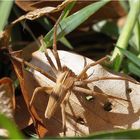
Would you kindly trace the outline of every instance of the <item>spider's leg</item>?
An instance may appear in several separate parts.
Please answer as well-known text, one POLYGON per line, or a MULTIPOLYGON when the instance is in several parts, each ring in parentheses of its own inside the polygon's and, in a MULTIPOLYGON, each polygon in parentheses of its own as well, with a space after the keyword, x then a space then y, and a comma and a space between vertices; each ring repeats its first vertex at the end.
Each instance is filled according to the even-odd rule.
POLYGON ((68 101, 69 97, 71 93, 69 90, 66 96, 61 104, 61 108, 62 118, 62 124, 64 135, 65 137, 66 133, 66 110, 65 112, 66 105, 68 101))
POLYGON ((82 87, 74 86, 73 89, 74 93, 75 92, 85 93, 83 94, 94 96, 94 95, 103 94, 107 97, 109 97, 107 96, 114 97, 101 92, 97 92, 90 89, 87 89, 82 87))
POLYGON ((73 90, 74 92, 78 92, 82 93, 86 95, 96 96, 97 95, 103 95, 107 98, 112 98, 113 99, 127 101, 128 103, 128 100, 126 99, 121 98, 110 95, 107 94, 103 92, 92 91, 92 90, 81 87, 74 86, 73 90))
POLYGON ((64 135, 65 137, 66 133, 66 117, 65 108, 65 104, 62 103, 61 106, 62 120, 62 127, 64 135))
POLYGON ((54 26, 54 33, 53 46, 53 54, 55 58, 57 64, 58 70, 59 71, 63 70, 62 69, 61 63, 60 60, 57 49, 57 27, 61 19, 62 14, 61 14, 58 20, 57 20, 55 25, 54 26))
POLYGON ((140 84, 140 83, 133 79, 128 78, 130 79, 126 78, 128 77, 117 77, 113 76, 115 77, 111 76, 113 77, 96 77, 92 79, 85 80, 81 81, 76 81, 75 84, 76 85, 78 86, 90 83, 95 82, 101 80, 122 80, 131 82, 135 84, 140 84))
POLYGON ((82 87, 74 86, 72 90, 75 92, 79 92, 84 93, 88 95, 93 95, 94 93, 92 90, 88 89, 82 87))
POLYGON ((42 69, 28 62, 23 60, 23 59, 20 58, 15 56, 11 56, 12 58, 13 59, 29 67, 34 69, 35 70, 39 72, 54 82, 56 82, 56 78, 55 78, 42 69))
POLYGON ((30 101, 29 106, 31 107, 35 98, 36 94, 41 93, 43 91, 47 91, 45 93, 49 94, 50 96, 52 89, 52 87, 37 87, 34 91, 30 101))
POLYGON ((85 67, 78 76, 77 79, 79 79, 83 77, 83 76, 89 68, 101 63, 105 61, 108 57, 106 56, 102 58, 93 63, 86 65, 85 67))
POLYGON ((45 55, 48 61, 48 62, 50 65, 54 73, 56 74, 57 69, 56 68, 53 62, 48 53, 48 49, 45 49, 46 45, 46 44, 43 39, 43 36, 41 36, 40 39, 41 46, 43 46, 45 50, 45 55))
POLYGON ((52 69, 55 74, 57 73, 57 69, 54 64, 48 53, 47 48, 45 51, 45 55, 52 69))

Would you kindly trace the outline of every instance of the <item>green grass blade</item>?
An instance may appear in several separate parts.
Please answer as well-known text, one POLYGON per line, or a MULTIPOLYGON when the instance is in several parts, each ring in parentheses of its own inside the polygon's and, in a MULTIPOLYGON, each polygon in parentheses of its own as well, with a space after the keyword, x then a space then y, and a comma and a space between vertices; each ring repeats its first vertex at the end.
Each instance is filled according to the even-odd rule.
MULTIPOLYGON (((135 45, 131 46, 135 48, 136 51, 137 49, 137 51, 140 55, 140 12, 136 22, 134 29, 133 34, 131 38, 131 42, 135 45)), ((129 0, 129 4, 131 8, 133 5, 133 1, 131 0, 129 0)), ((139 7, 140 5, 140 0, 139 2, 139 7)), ((138 0, 136 0, 136 1, 137 1, 138 0)))
MULTIPOLYGON (((93 14, 106 4, 111 0, 103 0, 98 2, 92 3, 92 4, 87 6, 75 13, 69 16, 60 22, 59 26, 57 30, 57 40, 58 40, 62 37, 71 32, 75 29, 81 24, 85 21, 93 14)), ((53 29, 44 37, 44 42, 45 40, 46 44, 47 47, 52 46, 53 38, 53 29)), ((42 47, 41 50, 43 49, 42 47)))
MULTIPOLYGON (((56 139, 72 140, 73 138, 74 140, 77 139, 75 140, 80 139, 85 139, 83 140, 90 139, 96 139, 94 140, 100 139, 98 140, 103 139, 107 139, 105 140, 109 139, 113 140, 120 139, 140 139, 140 129, 136 129, 138 130, 121 130, 117 131, 105 132, 97 132, 92 134, 88 136, 78 137, 64 137, 60 138, 56 137, 56 139)), ((46 138, 47 140, 47 137, 46 138)))
POLYGON ((64 37, 63 36, 60 40, 60 42, 66 46, 70 49, 72 50, 74 48, 68 40, 64 37))
POLYGON ((103 20, 99 22, 95 24, 94 23, 93 29, 97 32, 106 34, 112 38, 118 38, 119 36, 119 29, 117 25, 117 24, 112 21, 103 20))
POLYGON ((66 8, 64 9, 64 13, 61 19, 62 19, 66 18, 76 3, 76 1, 71 2, 67 7, 66 5, 66 8))
POLYGON ((127 68, 129 72, 139 77, 140 77, 140 68, 136 66, 136 65, 131 62, 129 62, 127 68))
MULTIPOLYGON (((38 22, 43 26, 46 31, 51 30, 51 29, 53 26, 46 17, 45 18, 39 19, 38 22)), ((71 44, 67 39, 68 38, 62 37, 60 40, 60 42, 70 49, 73 49, 74 48, 71 44)))
POLYGON ((129 6, 128 1, 120 0, 119 1, 120 4, 127 13, 129 10, 129 6))
MULTIPOLYGON (((75 0, 74 2, 72 2, 65 8, 63 13, 62 18, 63 19, 67 17, 69 13, 72 9, 74 6, 76 2, 75 0)), ((47 18, 42 19, 44 20, 38 20, 39 23, 47 30, 52 28, 53 26, 52 25, 47 18)), ((63 36, 60 40, 60 42, 70 49, 73 49, 73 47, 69 41, 64 37, 63 36)))
POLYGON ((0 126, 1 126, 7 130, 8 130, 10 140, 11 139, 23 139, 23 137, 17 128, 14 122, 6 117, 4 115, 0 114, 0 126))
POLYGON ((139 19, 136 23, 134 30, 134 40, 135 38, 134 42, 136 43, 137 49, 140 55, 140 21, 139 19))
POLYGON ((0 20, 1 18, 0 23, 0 31, 2 31, 3 30, 9 16, 12 6, 14 1, 12 0, 4 0, 0 1, 0 20))
POLYGON ((119 47, 117 48, 130 60, 135 64, 140 67, 140 59, 135 55, 127 50, 123 49, 119 47))
POLYGON ((128 130, 120 131, 122 130, 118 131, 110 132, 99 133, 92 135, 88 137, 85 138, 89 139, 94 139, 92 138, 97 139, 140 139, 140 132, 139 134, 140 130, 139 129, 137 130, 128 130))

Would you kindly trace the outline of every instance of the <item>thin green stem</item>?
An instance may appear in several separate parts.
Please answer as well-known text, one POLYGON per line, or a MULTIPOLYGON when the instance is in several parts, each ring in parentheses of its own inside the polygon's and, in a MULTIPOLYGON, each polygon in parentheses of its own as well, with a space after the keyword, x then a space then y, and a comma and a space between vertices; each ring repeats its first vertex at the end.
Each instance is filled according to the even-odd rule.
POLYGON ((134 33, 136 46, 139 53, 140 55, 140 21, 139 19, 136 23, 135 27, 134 28, 134 33))
POLYGON ((120 35, 116 44, 116 46, 114 50, 112 55, 111 60, 113 63, 113 67, 115 71, 119 71, 123 58, 123 54, 121 52, 117 47, 119 47, 125 49, 127 48, 129 40, 132 34, 132 32, 136 23, 136 22, 138 19, 138 18, 140 11, 140 0, 132 0, 131 3, 131 7, 129 12, 128 15, 126 22, 120 35))

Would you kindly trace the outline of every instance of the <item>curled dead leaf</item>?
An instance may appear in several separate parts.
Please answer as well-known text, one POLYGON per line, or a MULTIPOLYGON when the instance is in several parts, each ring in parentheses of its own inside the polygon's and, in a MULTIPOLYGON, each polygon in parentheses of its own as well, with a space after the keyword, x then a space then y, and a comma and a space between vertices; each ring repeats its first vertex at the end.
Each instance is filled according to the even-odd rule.
POLYGON ((46 6, 48 7, 38 8, 36 9, 27 13, 27 14, 20 17, 16 20, 12 22, 12 24, 16 24, 16 23, 21 21, 25 19, 32 20, 34 20, 49 13, 53 13, 61 10, 65 7, 71 2, 74 0, 66 0, 64 1, 59 5, 56 6, 58 7, 50 7, 46 6))
MULTIPOLYGON (((124 9, 120 3, 118 2, 120 1, 111 1, 100 10, 96 13, 83 24, 86 25, 91 25, 93 24, 93 20, 97 20, 110 19, 117 19, 126 15, 126 13, 124 9)), ((52 1, 48 0, 44 1, 24 1, 16 0, 16 4, 23 10, 27 12, 35 10, 39 8, 42 8, 46 6, 49 7, 56 7, 61 4, 61 1, 52 1)), ((97 2, 95 1, 81 1, 77 0, 76 4, 72 10, 71 13, 74 13, 84 7, 94 2, 97 2)), ((56 18, 54 19, 58 19, 59 12, 58 10, 55 14, 51 13, 52 16, 56 18)))

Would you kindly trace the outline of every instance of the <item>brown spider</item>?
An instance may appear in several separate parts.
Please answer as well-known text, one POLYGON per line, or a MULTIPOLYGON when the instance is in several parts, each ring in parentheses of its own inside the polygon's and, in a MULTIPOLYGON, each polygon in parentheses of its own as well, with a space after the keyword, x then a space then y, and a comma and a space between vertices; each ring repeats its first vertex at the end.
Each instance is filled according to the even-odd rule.
POLYGON ((61 18, 61 15, 60 17, 57 21, 54 27, 54 31, 53 48, 52 52, 54 56, 57 66, 57 68, 49 56, 49 55, 46 48, 45 55, 52 69, 55 74, 55 77, 52 76, 43 70, 36 66, 28 62, 23 60, 20 58, 13 56, 11 57, 14 59, 38 71, 44 75, 52 81, 56 83, 54 87, 49 86, 41 87, 37 87, 34 91, 30 101, 30 105, 31 107, 34 99, 35 99, 35 95, 41 91, 46 91, 44 92, 50 95, 48 102, 48 104, 45 111, 45 118, 46 118, 50 119, 54 114, 60 105, 61 107, 62 117, 62 121, 64 133, 65 136, 66 126, 66 119, 65 110, 66 104, 72 91, 77 92, 83 93, 89 95, 94 95, 94 91, 88 89, 83 87, 83 85, 96 81, 103 80, 108 80, 106 79, 115 80, 113 79, 120 80, 125 80, 130 81, 136 84, 138 84, 139 83, 134 80, 128 79, 125 77, 104 77, 91 79, 90 80, 88 76, 85 76, 88 69, 107 60, 108 57, 106 56, 95 62, 87 65, 85 67, 78 76, 67 67, 65 66, 62 67, 61 64, 57 50, 56 42, 56 38, 57 26, 61 18))

